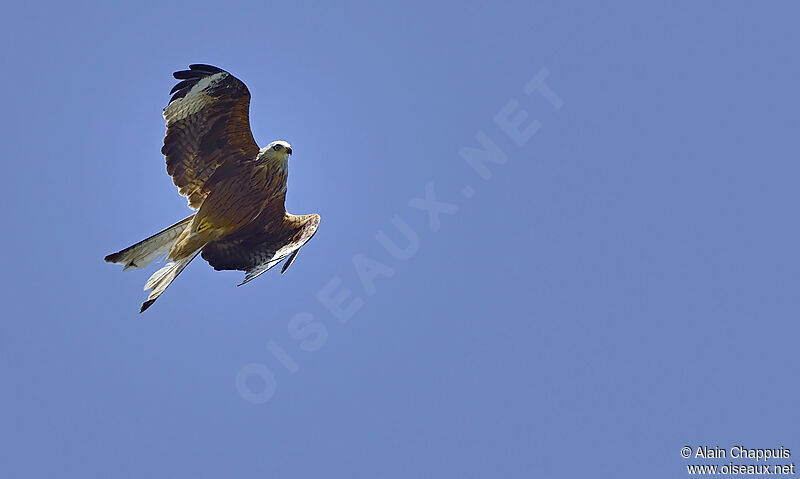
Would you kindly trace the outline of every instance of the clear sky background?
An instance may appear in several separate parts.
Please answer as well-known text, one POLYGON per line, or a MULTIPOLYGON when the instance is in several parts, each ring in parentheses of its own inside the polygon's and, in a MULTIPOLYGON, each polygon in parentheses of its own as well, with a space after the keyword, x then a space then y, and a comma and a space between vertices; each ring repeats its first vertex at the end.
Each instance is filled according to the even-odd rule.
POLYGON ((0 477, 271 477, 624 477, 686 477, 682 446, 790 447, 800 457, 798 367, 799 205, 798 7, 789 2, 577 3, 400 2, 396 5, 203 2, 15 2, 3 6, 0 34, 3 56, 2 320, 0 324, 0 477), (101 259, 190 213, 168 178, 160 151, 172 72, 197 62, 219 65, 246 82, 252 92, 251 121, 259 144, 282 138, 293 144, 287 207, 292 213, 321 213, 320 230, 283 277, 276 270, 239 289, 242 272, 216 272, 197 259, 145 315, 138 314, 143 284, 155 268, 125 273, 101 259), (480 138, 493 142, 507 161, 469 165, 463 149, 481 148, 480 138), (426 187, 443 203, 429 217, 426 187), (552 90, 524 88, 538 74, 552 90))

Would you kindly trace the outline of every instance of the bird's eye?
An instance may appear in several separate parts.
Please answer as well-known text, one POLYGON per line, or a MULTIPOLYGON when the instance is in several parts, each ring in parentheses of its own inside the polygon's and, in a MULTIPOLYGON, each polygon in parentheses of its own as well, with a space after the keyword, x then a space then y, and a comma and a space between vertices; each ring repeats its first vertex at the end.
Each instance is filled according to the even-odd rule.
POLYGON ((276 145, 271 148, 275 151, 280 151, 282 148, 282 146, 280 145, 276 145))

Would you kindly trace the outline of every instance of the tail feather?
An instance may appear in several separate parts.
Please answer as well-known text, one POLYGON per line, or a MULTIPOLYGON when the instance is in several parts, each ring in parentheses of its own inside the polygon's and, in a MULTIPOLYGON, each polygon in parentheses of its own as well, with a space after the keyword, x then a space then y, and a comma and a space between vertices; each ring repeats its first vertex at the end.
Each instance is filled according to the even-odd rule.
POLYGON ((149 308, 174 280, 181 272, 196 256, 201 251, 199 249, 188 256, 168 263, 163 267, 155 272, 147 281, 144 288, 146 291, 150 289, 150 293, 146 301, 141 305, 140 313, 149 308))
POLYGON ((133 269, 140 269, 148 265, 161 256, 167 254, 175 241, 191 222, 195 215, 191 215, 142 241, 120 251, 109 255, 105 257, 105 262, 124 264, 124 270, 133 269))

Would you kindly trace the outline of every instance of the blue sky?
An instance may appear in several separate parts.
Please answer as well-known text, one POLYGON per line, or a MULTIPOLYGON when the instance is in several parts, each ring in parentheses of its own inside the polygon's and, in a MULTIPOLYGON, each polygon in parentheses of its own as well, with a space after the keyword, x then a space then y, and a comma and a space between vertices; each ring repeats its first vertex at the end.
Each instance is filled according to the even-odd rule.
POLYGON ((684 2, 667 5, 521 2, 490 6, 484 2, 320 5, 200 2, 9 3, 2 16, 4 113, 3 319, 0 323, 0 477, 683 477, 688 463, 679 452, 686 445, 800 448, 798 429, 798 221, 798 7, 790 2, 684 2), (160 152, 171 73, 195 62, 219 65, 246 82, 252 92, 251 123, 259 144, 282 138, 293 143, 287 207, 293 214, 321 213, 321 228, 283 277, 274 271, 239 289, 240 272, 218 272, 196 260, 145 315, 137 314, 149 270, 124 273, 101 259, 187 215, 188 209, 168 178, 160 152), (492 144, 495 163, 475 152, 492 144))

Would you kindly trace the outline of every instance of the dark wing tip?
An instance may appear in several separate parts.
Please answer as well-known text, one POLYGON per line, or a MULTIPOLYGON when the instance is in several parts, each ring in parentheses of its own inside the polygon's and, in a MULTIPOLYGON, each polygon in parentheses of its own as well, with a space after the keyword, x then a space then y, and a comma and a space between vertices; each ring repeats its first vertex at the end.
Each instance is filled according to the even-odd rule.
POLYGON ((180 80, 189 79, 197 79, 201 78, 206 75, 201 72, 185 70, 180 71, 173 72, 173 77, 180 80))
POLYGON ((153 300, 148 300, 143 303, 140 310, 140 313, 142 313, 150 307, 155 301, 155 299, 151 299, 153 300))
POLYGON ((222 69, 211 65, 203 64, 190 64, 189 66, 190 70, 205 72, 212 74, 220 73, 226 71, 222 69))
POLYGON ((199 78, 218 73, 225 72, 225 70, 211 65, 201 64, 189 64, 189 70, 183 70, 174 72, 173 75, 176 79, 182 79, 199 78))
POLYGON ((170 94, 175 94, 171 97, 170 102, 183 97, 188 93, 189 89, 197 83, 202 78, 219 73, 227 73, 226 71, 215 66, 203 64, 191 64, 188 70, 177 71, 172 74, 175 79, 182 80, 170 90, 170 94))
POLYGON ((284 263, 281 269, 280 274, 284 274, 290 265, 291 265, 295 258, 298 254, 300 250, 300 247, 293 252, 291 254, 287 260, 284 263))

